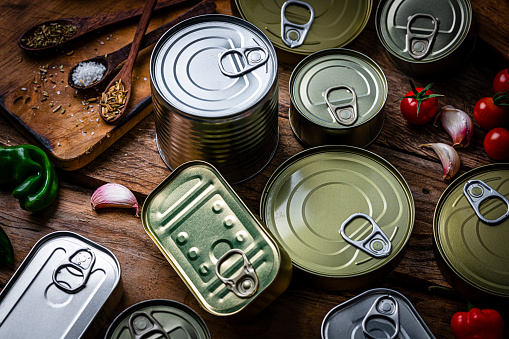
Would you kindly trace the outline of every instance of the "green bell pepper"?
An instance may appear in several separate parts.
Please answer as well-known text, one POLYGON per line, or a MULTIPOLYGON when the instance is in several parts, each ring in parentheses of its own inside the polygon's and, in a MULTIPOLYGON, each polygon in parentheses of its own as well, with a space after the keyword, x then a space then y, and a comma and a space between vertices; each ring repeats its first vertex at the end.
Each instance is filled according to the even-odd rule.
POLYGON ((20 207, 25 210, 34 212, 43 210, 50 205, 57 195, 58 189, 58 179, 56 171, 45 152, 33 145, 20 145, 14 146, 0 147, 0 185, 14 187, 13 196, 19 200, 20 207))
POLYGON ((12 245, 7 235, 1 227, 0 228, 0 266, 3 266, 12 265, 14 261, 14 254, 12 245))

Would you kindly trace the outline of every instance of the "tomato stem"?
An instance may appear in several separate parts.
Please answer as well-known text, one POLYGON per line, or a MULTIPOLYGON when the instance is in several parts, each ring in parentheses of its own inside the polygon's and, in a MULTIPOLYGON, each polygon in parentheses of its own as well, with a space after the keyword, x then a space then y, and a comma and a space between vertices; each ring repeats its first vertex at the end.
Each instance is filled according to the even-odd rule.
POLYGON ((438 94, 432 94, 426 95, 426 92, 432 87, 434 83, 431 83, 426 86, 419 92, 417 90, 414 84, 411 79, 407 77, 408 82, 409 81, 412 91, 415 94, 413 95, 401 97, 397 100, 401 100, 407 98, 412 98, 416 100, 417 104, 417 117, 419 114, 419 110, 421 103, 427 99, 443 96, 444 95, 438 94))

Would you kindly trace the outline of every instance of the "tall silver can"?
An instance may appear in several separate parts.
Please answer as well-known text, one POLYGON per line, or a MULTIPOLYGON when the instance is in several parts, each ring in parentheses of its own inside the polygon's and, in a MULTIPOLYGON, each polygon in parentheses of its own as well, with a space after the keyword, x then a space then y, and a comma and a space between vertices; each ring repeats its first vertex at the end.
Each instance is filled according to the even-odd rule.
POLYGON ((270 41, 257 27, 239 18, 222 15, 212 14, 197 17, 187 20, 167 31, 153 49, 150 64, 150 75, 152 98, 154 105, 157 140, 159 152, 167 166, 173 169, 188 161, 201 160, 211 163, 231 182, 238 182, 248 179, 260 172, 272 158, 278 143, 278 68, 275 51, 270 41))

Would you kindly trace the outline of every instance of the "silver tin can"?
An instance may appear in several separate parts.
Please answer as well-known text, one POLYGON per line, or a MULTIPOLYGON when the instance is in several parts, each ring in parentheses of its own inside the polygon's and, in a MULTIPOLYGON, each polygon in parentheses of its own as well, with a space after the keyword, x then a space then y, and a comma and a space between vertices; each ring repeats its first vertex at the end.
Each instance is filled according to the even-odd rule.
POLYGON ((377 288, 365 292, 333 308, 325 317, 322 323, 321 333, 322 339, 337 339, 350 338, 354 339, 377 338, 412 339, 433 339, 435 338, 414 307, 406 297, 394 290, 382 288, 377 288))
POLYGON ((426 78, 443 76, 458 68, 468 56, 474 47, 476 34, 470 0, 451 0, 447 1, 439 0, 382 0, 379 4, 376 12, 375 23, 379 39, 386 50, 391 61, 402 71, 413 76, 426 78))
POLYGON ((157 140, 160 154, 167 166, 173 169, 186 162, 193 160, 202 160, 213 164, 231 182, 240 182, 253 176, 263 169, 273 156, 278 142, 278 66, 275 52, 270 40, 257 28, 245 20, 229 16, 213 14, 197 17, 187 20, 167 31, 154 47, 150 63, 150 74, 152 97, 154 105, 157 140))
POLYGON ((75 233, 69 232, 55 232, 45 236, 37 242, 0 294, 0 338, 95 338, 119 302, 123 292, 120 265, 114 254, 107 249, 75 233))

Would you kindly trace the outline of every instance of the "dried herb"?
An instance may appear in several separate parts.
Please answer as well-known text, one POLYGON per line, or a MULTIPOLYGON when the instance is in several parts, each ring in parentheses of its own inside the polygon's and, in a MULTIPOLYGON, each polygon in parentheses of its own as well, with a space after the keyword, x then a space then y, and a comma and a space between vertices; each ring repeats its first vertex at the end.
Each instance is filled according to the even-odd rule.
POLYGON ((27 47, 34 48, 41 48, 56 45, 61 43, 71 38, 76 32, 76 26, 70 25, 63 25, 56 23, 52 23, 48 25, 42 25, 36 28, 32 34, 28 37, 21 40, 27 47))
POLYGON ((101 105, 102 115, 106 121, 110 121, 120 114, 126 103, 126 96, 127 92, 124 85, 121 80, 117 80, 114 85, 109 88, 107 92, 102 93, 101 105))

